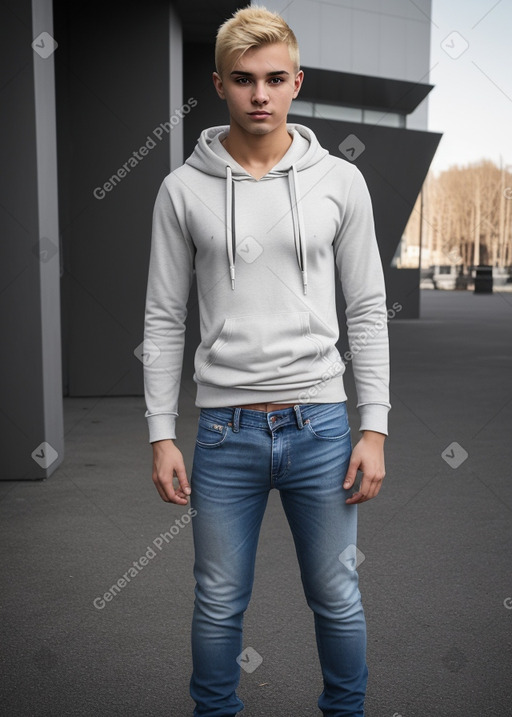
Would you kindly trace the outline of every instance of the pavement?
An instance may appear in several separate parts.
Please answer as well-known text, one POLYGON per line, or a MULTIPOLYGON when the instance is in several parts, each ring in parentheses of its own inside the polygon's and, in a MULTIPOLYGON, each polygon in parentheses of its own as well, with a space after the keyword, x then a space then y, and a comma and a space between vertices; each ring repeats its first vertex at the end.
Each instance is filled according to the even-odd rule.
MULTIPOLYGON (((390 435, 386 442, 386 477, 379 497, 359 507, 360 586, 367 620, 369 677, 365 717, 511 717, 512 705, 512 293, 488 295, 423 290, 420 320, 392 319, 389 325, 392 357, 390 435)), ((0 714, 10 716, 83 715, 192 717, 193 703, 187 692, 191 670, 190 625, 193 604, 192 531, 184 507, 164 504, 151 481, 151 458, 142 397, 65 398, 66 457, 60 468, 45 482, 0 482, 2 684, 0 688, 0 714), (127 573, 130 579, 113 593, 110 588, 127 573)), ((242 670, 239 694, 245 703, 244 717, 303 717, 320 714, 316 702, 322 687, 311 613, 304 599, 291 535, 276 491, 272 491, 261 532, 253 597, 245 618, 244 644, 262 656, 262 663, 251 673, 242 670)), ((184 385, 181 397, 179 443, 190 469, 198 410, 193 403, 194 386, 184 385)), ((351 376, 347 383, 353 438, 359 433, 351 376)))

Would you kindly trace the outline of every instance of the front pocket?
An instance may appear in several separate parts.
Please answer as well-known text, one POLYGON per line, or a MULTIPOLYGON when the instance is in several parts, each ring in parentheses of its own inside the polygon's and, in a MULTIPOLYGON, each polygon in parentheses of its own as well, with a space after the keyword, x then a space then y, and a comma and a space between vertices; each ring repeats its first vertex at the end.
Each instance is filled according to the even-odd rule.
POLYGON ((228 425, 217 424, 201 419, 198 425, 198 429, 196 441, 196 445, 206 448, 213 448, 221 446, 224 442, 227 436, 228 429, 228 425))
POLYGON ((316 438, 321 440, 330 441, 334 441, 341 440, 347 437, 350 433, 350 428, 340 435, 338 435, 340 430, 339 426, 336 427, 329 432, 317 433, 309 421, 306 425, 312 435, 316 438))
POLYGON ((326 404, 325 409, 308 418, 306 422, 307 428, 314 437, 323 440, 332 441, 341 440, 347 437, 350 433, 350 429, 346 407, 346 404, 334 404, 330 405, 326 404))
POLYGON ((312 335, 309 312, 258 314, 227 318, 220 333, 197 372, 198 380, 218 386, 233 387, 255 386, 273 388, 287 383, 287 379, 298 384, 308 385, 317 380, 325 369, 324 356, 326 349, 331 350, 333 343, 331 338, 312 335))

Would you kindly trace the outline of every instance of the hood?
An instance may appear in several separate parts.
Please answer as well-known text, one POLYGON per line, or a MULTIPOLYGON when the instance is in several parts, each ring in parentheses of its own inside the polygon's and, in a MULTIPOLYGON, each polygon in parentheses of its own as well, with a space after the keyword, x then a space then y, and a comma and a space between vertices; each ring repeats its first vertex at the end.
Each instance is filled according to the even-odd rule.
POLYGON ((226 183, 226 205, 225 214, 226 236, 226 247, 232 290, 235 290, 236 236, 236 181, 267 181, 277 177, 287 176, 288 178, 297 263, 302 275, 303 291, 307 293, 307 243, 302 214, 300 189, 298 173, 318 163, 328 155, 328 150, 322 148, 313 132, 307 127, 297 124, 287 124, 287 128, 293 139, 292 143, 283 157, 270 171, 259 180, 255 180, 224 148, 221 141, 228 133, 230 126, 224 125, 205 129, 201 134, 192 155, 186 160, 187 164, 208 175, 224 178, 226 183))
MULTIPOLYGON (((211 176, 226 177, 226 166, 231 167, 233 178, 238 179, 254 179, 245 169, 238 164, 224 148, 221 141, 229 133, 229 125, 223 125, 205 129, 201 134, 192 154, 185 163, 211 176)), ((299 124, 287 124, 287 129, 294 139, 291 146, 276 166, 266 175, 260 181, 282 175, 295 165, 298 172, 317 163, 327 155, 328 151, 321 147, 315 135, 309 128, 299 124)))

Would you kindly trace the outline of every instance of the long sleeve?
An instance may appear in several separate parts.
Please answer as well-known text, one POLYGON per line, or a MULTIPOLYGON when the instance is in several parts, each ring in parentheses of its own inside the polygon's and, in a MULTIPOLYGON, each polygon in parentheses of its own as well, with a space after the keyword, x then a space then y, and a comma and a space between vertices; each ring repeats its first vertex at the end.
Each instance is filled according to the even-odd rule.
POLYGON ((348 337, 350 350, 344 357, 352 362, 358 401, 357 405, 361 420, 360 430, 374 430, 388 435, 387 417, 390 408, 389 397, 389 351, 385 286, 381 261, 376 238, 371 200, 366 183, 360 171, 354 167, 354 175, 343 214, 340 228, 334 243, 335 257, 345 299, 348 337))
POLYGON ((176 437, 175 429, 183 359, 187 302, 193 275, 194 248, 183 217, 179 217, 172 194, 172 174, 161 185, 155 202, 153 214, 151 246, 145 310, 143 363, 146 410, 150 442, 176 437))

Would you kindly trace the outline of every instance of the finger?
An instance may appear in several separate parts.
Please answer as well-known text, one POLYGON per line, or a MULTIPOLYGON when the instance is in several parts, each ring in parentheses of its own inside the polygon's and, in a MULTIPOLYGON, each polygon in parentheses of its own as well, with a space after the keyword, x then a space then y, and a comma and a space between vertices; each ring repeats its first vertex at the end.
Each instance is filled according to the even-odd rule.
POLYGON ((356 492, 358 493, 354 493, 351 497, 346 500, 346 504, 353 504, 365 502, 368 498, 361 492, 356 492))
POLYGON ((344 480, 343 487, 347 489, 353 485, 356 478, 359 465, 358 461, 351 461, 344 480))
POLYGON ((179 502, 179 504, 183 505, 188 503, 188 495, 183 492, 181 488, 181 487, 177 488, 176 488, 174 492, 175 498, 180 499, 178 500, 174 500, 174 502, 179 502))
POLYGON ((366 500, 370 499, 370 494, 369 481, 367 477, 363 474, 362 478, 361 483, 358 490, 346 501, 348 504, 365 502, 366 500))
POLYGON ((188 500, 181 487, 175 488, 172 480, 169 482, 165 482, 163 487, 166 494, 169 500, 174 503, 182 505, 187 504, 188 500))
POLYGON ((375 477, 371 479, 364 475, 359 491, 346 500, 347 504, 356 503, 361 503, 370 500, 375 497, 376 497, 380 490, 382 483, 382 479, 375 477))
POLYGON ((191 490, 186 472, 185 466, 181 465, 176 468, 175 471, 178 481, 181 490, 178 490, 178 492, 184 495, 190 495, 191 490))
POLYGON ((184 495, 174 490, 172 479, 168 481, 159 478, 158 474, 154 474, 153 480, 160 496, 164 501, 183 505, 188 503, 188 502, 184 495))
POLYGON ((381 488, 382 484, 383 476, 377 473, 371 480, 366 490, 366 494, 369 499, 373 498, 377 496, 381 488))

